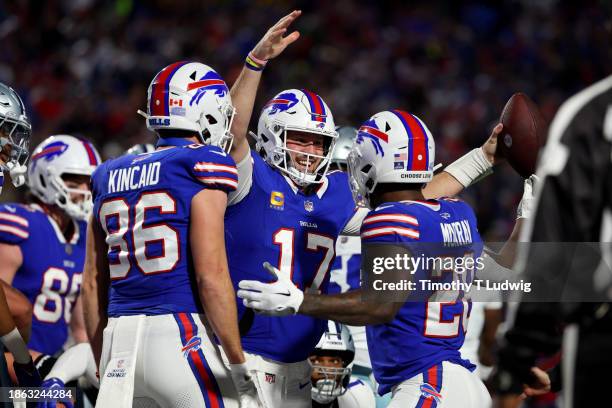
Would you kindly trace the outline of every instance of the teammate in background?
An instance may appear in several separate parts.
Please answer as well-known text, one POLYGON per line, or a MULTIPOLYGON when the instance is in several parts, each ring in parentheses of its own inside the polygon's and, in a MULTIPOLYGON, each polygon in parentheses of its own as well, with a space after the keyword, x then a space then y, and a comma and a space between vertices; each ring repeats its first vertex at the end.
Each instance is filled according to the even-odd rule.
POLYGON ((466 332, 464 342, 460 350, 462 358, 468 360, 476 365, 475 374, 484 381, 488 378, 495 362, 496 336, 499 326, 503 319, 502 303, 501 294, 487 291, 486 295, 492 297, 491 301, 485 302, 481 294, 478 301, 472 302, 469 319, 469 325, 466 332))
POLYGON ((158 134, 157 150, 148 154, 122 156, 104 163, 92 178, 94 213, 89 227, 84 289, 85 313, 88 332, 101 377, 97 406, 127 407, 133 404, 150 404, 162 406, 215 406, 238 407, 258 407, 259 403, 255 387, 248 373, 239 337, 234 293, 227 268, 223 219, 227 202, 227 193, 235 190, 238 184, 235 163, 221 147, 231 144, 230 126, 235 112, 225 82, 212 68, 200 63, 183 61, 172 64, 160 71, 148 87, 147 127, 158 134), (225 366, 213 336, 213 331, 230 363, 230 370, 225 366))
POLYGON ((374 394, 370 386, 358 378, 351 375, 351 367, 355 354, 355 349, 351 335, 346 327, 328 320, 328 327, 315 348, 309 359, 313 369, 311 376, 312 382, 312 406, 316 408, 371 408, 375 406, 374 394))
MULTIPOLYGON (((289 26, 301 13, 295 10, 271 28, 248 56, 245 65, 231 91, 234 102, 239 114, 233 124, 234 143, 231 153, 237 164, 239 183, 237 191, 230 196, 226 219, 226 234, 230 272, 234 284, 243 279, 269 280, 269 275, 261 266, 263 261, 276 260, 281 273, 301 288, 312 292, 327 291, 329 265, 334 257, 335 239, 341 234, 357 234, 367 211, 362 208, 355 211, 346 174, 339 172, 327 172, 337 135, 331 111, 320 96, 310 91, 293 89, 280 92, 265 105, 260 115, 256 134, 252 134, 257 143, 256 149, 263 157, 250 151, 246 135, 262 71, 268 60, 275 57, 300 36, 297 31, 283 37, 289 26)), ((307 357, 324 332, 324 322, 305 316, 296 316, 285 319, 255 315, 239 305, 243 342, 249 362, 259 378, 257 384, 265 404, 272 407, 310 407, 310 376, 307 357), (266 373, 277 373, 277 381, 270 383, 265 381, 266 373)), ((497 135, 502 129, 498 126, 483 147, 475 149, 435 178, 424 191, 427 197, 456 194, 492 168, 497 135)), ((367 124, 365 132, 375 140, 384 130, 367 124)))
MULTIPOLYGON (((363 289, 337 295, 323 295, 302 292, 285 276, 268 265, 268 269, 276 273, 279 280, 270 284, 253 281, 241 281, 238 296, 244 299, 245 305, 266 313, 281 315, 298 313, 354 325, 366 325, 370 355, 380 395, 393 390, 390 407, 429 406, 445 405, 479 407, 489 407, 490 398, 484 385, 471 371, 475 366, 462 359, 459 352, 467 325, 468 302, 463 299, 441 304, 438 296, 447 294, 428 291, 424 292, 431 300, 426 307, 419 301, 395 302, 387 296, 374 302, 363 302, 363 289)), ((468 252, 475 259, 481 255, 482 245, 473 212, 467 204, 457 200, 425 200, 421 185, 432 180, 435 151, 434 140, 423 122, 409 113, 397 110, 377 113, 365 125, 379 128, 376 138, 369 137, 367 132, 361 131, 348 159, 352 190, 356 201, 373 209, 364 220, 361 232, 362 244, 395 243, 388 255, 424 254, 428 257, 443 257, 464 258, 468 252), (461 229, 461 234, 443 234, 444 227, 461 229)), ((442 281, 446 278, 472 280, 473 274, 452 272, 452 276, 438 276, 442 281)), ((433 272, 419 266, 414 272, 417 278, 433 277, 433 272)))
MULTIPOLYGON (((26 342, 29 338, 31 326, 32 306, 24 296, 5 282, 0 280, 0 339, 2 343, 11 353, 14 359, 13 366, 18 378, 19 385, 35 386, 41 383, 27 348, 26 342)), ((12 182, 16 186, 22 185, 24 181, 24 170, 28 155, 28 151, 31 133, 31 125, 20 97, 13 89, 0 82, 0 194, 3 186, 5 170, 11 175, 12 182)), ((0 225, 0 231, 5 230, 7 226, 0 225)), ((6 215, 0 214, 0 219, 7 219, 6 215)))
POLYGON ((28 186, 33 198, 30 205, 6 204, 0 206, 0 257, 3 261, 0 266, 0 278, 25 294, 33 307, 32 330, 28 346, 42 376, 46 374, 55 360, 53 356, 59 353, 68 338, 68 326, 73 340, 78 343, 88 341, 83 324, 79 296, 85 251, 85 219, 90 212, 91 206, 89 183, 90 176, 100 160, 95 148, 87 141, 64 135, 47 137, 34 151, 28 170, 28 186))

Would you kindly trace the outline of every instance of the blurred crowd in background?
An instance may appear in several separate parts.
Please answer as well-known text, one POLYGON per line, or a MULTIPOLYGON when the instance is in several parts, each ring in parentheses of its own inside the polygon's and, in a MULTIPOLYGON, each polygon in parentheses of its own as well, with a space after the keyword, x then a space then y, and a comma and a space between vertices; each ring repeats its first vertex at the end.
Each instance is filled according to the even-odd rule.
MULTIPOLYGON (((372 114, 390 108, 402 108, 417 114, 427 123, 437 142, 437 162, 448 163, 486 140, 507 99, 517 90, 526 93, 537 103, 549 121, 565 98, 607 74, 612 64, 610 41, 603 26, 610 13, 605 1, 557 1, 553 0, 481 2, 469 1, 294 1, 254 0, 222 1, 180 0, 124 0, 104 1, 88 0, 0 1, 0 80, 13 86, 23 98, 33 123, 33 146, 51 134, 67 133, 92 139, 105 158, 117 156, 134 143, 153 142, 155 138, 135 110, 146 107, 146 88, 157 71, 175 60, 196 60, 214 67, 231 85, 242 68, 245 55, 278 18, 296 8, 304 12, 293 28, 303 36, 266 68, 251 124, 255 129, 258 113, 266 100, 286 88, 308 88, 320 94, 332 109, 336 124, 357 126, 372 114)), ((489 241, 503 241, 512 229, 516 207, 522 192, 522 179, 506 165, 463 196, 476 207, 482 235, 489 241)), ((20 192, 2 195, 3 202, 18 199, 20 192)))

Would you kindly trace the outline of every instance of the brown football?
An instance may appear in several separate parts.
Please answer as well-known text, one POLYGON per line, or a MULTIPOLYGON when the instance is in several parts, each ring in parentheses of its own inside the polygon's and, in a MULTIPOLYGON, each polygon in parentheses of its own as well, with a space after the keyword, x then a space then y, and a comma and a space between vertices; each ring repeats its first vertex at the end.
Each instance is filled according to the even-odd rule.
POLYGON ((506 104, 501 114, 500 121, 503 125, 503 129, 498 138, 498 154, 506 158, 511 166, 524 178, 528 178, 531 174, 535 173, 537 159, 540 148, 545 144, 548 126, 539 109, 529 97, 520 92, 512 95, 506 104))

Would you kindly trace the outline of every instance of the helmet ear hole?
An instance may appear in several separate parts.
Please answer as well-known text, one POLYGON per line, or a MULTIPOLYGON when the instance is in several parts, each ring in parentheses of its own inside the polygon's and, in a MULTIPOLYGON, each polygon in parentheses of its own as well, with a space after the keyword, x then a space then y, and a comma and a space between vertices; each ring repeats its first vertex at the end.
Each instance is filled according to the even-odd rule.
POLYGON ((374 180, 371 178, 370 178, 366 181, 365 186, 369 189, 367 190, 371 190, 374 184, 374 180))
POLYGON ((47 187, 47 186, 44 178, 42 174, 40 175, 39 176, 40 183, 44 189, 45 188, 47 187))
POLYGON ((208 114, 205 116, 208 121, 210 125, 214 125, 218 123, 217 121, 212 115, 208 114))
POLYGON ((361 168, 361 172, 365 174, 368 174, 372 167, 372 165, 370 164, 366 164, 361 168))
POLYGON ((270 140, 269 139, 264 133, 260 133, 260 136, 262 140, 266 143, 270 140))

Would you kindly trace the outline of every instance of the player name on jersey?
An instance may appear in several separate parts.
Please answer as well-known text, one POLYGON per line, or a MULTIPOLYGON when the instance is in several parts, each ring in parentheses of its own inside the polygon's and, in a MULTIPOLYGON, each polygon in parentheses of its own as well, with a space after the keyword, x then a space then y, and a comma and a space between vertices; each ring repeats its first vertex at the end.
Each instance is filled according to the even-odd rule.
POLYGON ((108 181, 108 193, 112 193, 133 190, 137 190, 147 186, 156 185, 159 181, 160 170, 161 166, 161 162, 152 162, 125 168, 121 168, 110 171, 108 181))
POLYGON ((461 220, 456 222, 446 223, 440 223, 440 227, 443 235, 444 246, 462 246, 470 244, 473 242, 470 228, 468 220, 461 220))

